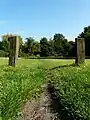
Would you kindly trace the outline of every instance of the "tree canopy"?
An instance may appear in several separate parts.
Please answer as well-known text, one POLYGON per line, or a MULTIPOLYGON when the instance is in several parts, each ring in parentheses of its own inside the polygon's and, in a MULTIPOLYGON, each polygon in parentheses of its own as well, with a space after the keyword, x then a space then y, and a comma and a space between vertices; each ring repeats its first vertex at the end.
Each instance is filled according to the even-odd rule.
POLYGON ((86 26, 81 34, 80 33, 78 37, 81 37, 85 39, 85 54, 86 56, 90 56, 90 26, 87 27, 86 26))
MULTIPOLYGON (((19 38, 20 43, 19 54, 22 55, 24 54, 30 56, 35 55, 33 56, 40 55, 41 57, 54 56, 61 56, 74 57, 75 55, 75 43, 74 41, 70 41, 67 39, 66 39, 64 35, 60 33, 55 33, 57 34, 54 34, 53 38, 48 39, 45 37, 41 38, 40 41, 35 40, 33 37, 28 37, 25 39, 25 43, 22 37, 20 35, 19 38)), ((89 48, 90 44, 90 26, 86 27, 85 27, 83 31, 84 32, 82 32, 77 36, 83 38, 85 39, 85 50, 86 56, 90 56, 89 48)), ((2 41, 0 41, 0 49, 1 53, 6 53, 7 56, 8 54, 8 35, 5 35, 2 37, 2 41), (3 51, 5 52, 2 52, 3 51)))

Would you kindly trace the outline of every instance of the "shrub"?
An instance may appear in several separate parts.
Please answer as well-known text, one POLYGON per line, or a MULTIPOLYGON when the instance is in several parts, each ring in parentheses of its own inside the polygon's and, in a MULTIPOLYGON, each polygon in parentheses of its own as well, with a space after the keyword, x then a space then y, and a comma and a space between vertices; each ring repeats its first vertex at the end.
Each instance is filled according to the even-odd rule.
POLYGON ((2 50, 0 50, 0 57, 7 57, 8 56, 8 52, 6 52, 2 50))

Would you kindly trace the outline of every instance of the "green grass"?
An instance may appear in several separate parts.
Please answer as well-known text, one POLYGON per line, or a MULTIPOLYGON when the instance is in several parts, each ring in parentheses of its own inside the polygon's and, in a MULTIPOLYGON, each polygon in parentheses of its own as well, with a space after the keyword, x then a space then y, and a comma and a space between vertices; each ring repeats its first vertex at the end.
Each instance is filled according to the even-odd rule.
POLYGON ((17 116, 19 111, 20 111, 20 106, 21 108, 22 103, 29 99, 33 99, 39 96, 41 88, 40 88, 44 81, 44 75, 45 71, 42 69, 38 68, 38 65, 39 67, 41 63, 37 60, 26 60, 22 59, 18 61, 16 68, 8 67, 7 64, 7 60, 4 60, 0 59, 0 113, 3 120, 9 120, 9 119, 13 120, 15 115, 15 117, 17 116))
POLYGON ((49 71, 49 75, 48 75, 47 79, 53 81, 56 86, 57 90, 58 88, 58 93, 62 104, 65 108, 66 109, 70 112, 72 113, 72 115, 76 118, 74 119, 85 120, 89 120, 90 118, 90 60, 88 60, 87 59, 86 64, 81 65, 80 67, 70 66, 58 68, 51 71, 49 71))
POLYGON ((16 68, 10 67, 7 66, 8 62, 8 59, 0 58, 0 120, 16 120, 16 118, 21 110, 21 106, 24 105, 22 104, 28 100, 30 100, 35 99, 40 96, 41 90, 41 85, 48 80, 50 80, 55 83, 55 84, 59 91, 59 95, 61 100, 61 102, 65 107, 67 109, 73 113, 71 114, 74 114, 76 118, 81 117, 81 120, 89 120, 90 118, 90 60, 87 60, 85 64, 79 67, 69 66, 70 64, 74 63, 74 60, 49 60, 40 60, 20 59, 18 60, 16 68))

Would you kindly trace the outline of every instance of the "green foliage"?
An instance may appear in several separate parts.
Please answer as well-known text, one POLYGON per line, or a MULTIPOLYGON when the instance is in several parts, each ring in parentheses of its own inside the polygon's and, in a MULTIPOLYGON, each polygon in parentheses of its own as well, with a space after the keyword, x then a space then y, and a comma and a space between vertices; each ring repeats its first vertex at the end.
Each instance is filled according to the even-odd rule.
POLYGON ((86 27, 85 26, 84 31, 77 37, 81 37, 85 39, 85 52, 86 56, 90 56, 90 51, 89 53, 90 45, 90 26, 86 27))
POLYGON ((49 39, 48 44, 49 56, 55 56, 55 52, 54 45, 54 41, 51 39, 49 39))
POLYGON ((57 33, 59 34, 55 34, 53 39, 46 40, 48 39, 46 38, 45 37, 40 40, 40 45, 41 51, 40 55, 41 57, 54 56, 67 56, 70 57, 68 56, 72 57, 73 56, 74 58, 75 54, 74 51, 75 47, 74 46, 74 41, 73 44, 69 44, 71 43, 66 40, 68 39, 64 39, 66 38, 61 34, 57 33))
POLYGON ((7 57, 8 55, 8 53, 2 50, 0 50, 0 57, 7 57))
POLYGON ((40 49, 41 47, 40 52, 41 50, 40 55, 42 57, 50 56, 49 55, 48 42, 47 38, 43 37, 40 41, 40 49))
POLYGON ((40 44, 38 42, 34 41, 32 47, 32 54, 35 55, 40 54, 40 44))
POLYGON ((76 52, 74 51, 76 50, 75 47, 75 42, 71 41, 69 41, 68 44, 68 55, 66 56, 71 57, 75 57, 76 52))
MULTIPOLYGON (((61 57, 64 53, 65 43, 65 37, 61 34, 55 34, 54 37, 53 41, 54 39, 54 45, 56 54, 59 56, 61 55, 61 57)), ((66 42, 67 42, 67 41, 66 40, 66 42)))
MULTIPOLYGON (((22 57, 26 55, 27 58, 27 55, 31 56, 36 55, 34 56, 40 55, 41 57, 54 56, 71 56, 69 57, 75 56, 74 53, 74 44, 70 44, 67 40, 63 35, 58 33, 59 34, 55 34, 53 39, 50 38, 49 40, 45 37, 41 38, 40 42, 37 41, 31 37, 26 38, 25 44, 24 42, 23 44, 23 40, 21 36, 18 36, 19 40, 19 56, 23 56, 22 57)), ((1 42, 0 43, 0 50, 2 50, 8 53, 9 52, 8 45, 8 35, 6 35, 1 38, 3 38, 1 42)))
POLYGON ((8 49, 9 44, 7 39, 3 39, 1 45, 2 43, 2 50, 5 50, 3 51, 8 52, 9 48, 8 49))
POLYGON ((31 37, 25 39, 27 40, 25 43, 22 47, 22 54, 27 53, 29 55, 35 55, 40 54, 40 44, 31 37))
POLYGON ((32 48, 34 40, 32 37, 26 38, 27 42, 26 43, 27 47, 27 51, 31 54, 32 54, 32 48))
POLYGON ((19 54, 22 53, 23 41, 22 37, 20 36, 18 36, 19 42, 19 54))
MULTIPOLYGON (((49 38, 51 39, 47 39, 46 37, 41 38, 40 42, 36 40, 32 37, 30 37, 26 38, 26 40, 24 44, 23 41, 24 41, 21 36, 19 36, 20 46, 19 52, 19 56, 22 56, 20 55, 25 56, 26 54, 26 58, 28 53, 29 56, 33 56, 33 55, 37 56, 38 54, 42 57, 53 56, 60 56, 69 57, 73 57, 77 56, 75 54, 75 42, 73 41, 68 41, 63 34, 59 33, 56 33, 53 37, 53 39, 49 38)), ((90 55, 89 49, 90 43, 90 26, 86 26, 88 27, 85 27, 83 31, 78 37, 86 38, 85 39, 85 55, 89 57, 90 55)), ((2 50, 6 52, 8 52, 8 35, 6 35, 1 38, 3 38, 1 42, 0 40, 0 50, 2 50)))

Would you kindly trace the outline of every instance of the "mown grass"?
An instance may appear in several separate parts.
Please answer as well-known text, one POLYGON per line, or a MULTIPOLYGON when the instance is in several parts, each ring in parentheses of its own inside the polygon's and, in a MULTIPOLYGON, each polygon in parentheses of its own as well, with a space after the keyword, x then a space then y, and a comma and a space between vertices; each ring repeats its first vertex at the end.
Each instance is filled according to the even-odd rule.
POLYGON ((4 58, 0 59, 0 115, 2 119, 3 120, 16 120, 17 115, 18 116, 21 109, 22 104, 28 100, 36 99, 39 95, 40 97, 41 89, 41 85, 48 80, 54 82, 59 91, 59 95, 61 100, 61 102, 65 107, 67 109, 73 114, 75 118, 83 120, 89 120, 90 118, 90 62, 88 59, 86 63, 86 64, 83 65, 79 67, 72 66, 72 64, 75 62, 72 60, 41 60, 37 60, 19 59, 16 68, 10 67, 7 66, 8 62, 8 59, 2 59, 4 58))

